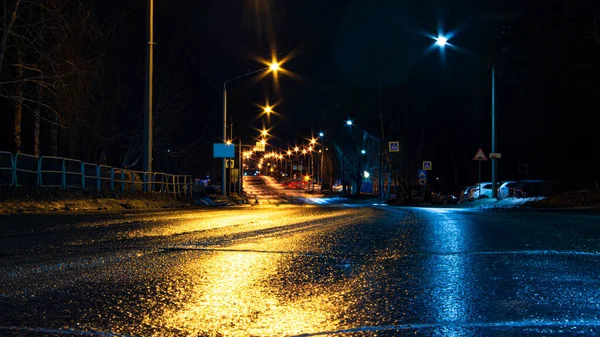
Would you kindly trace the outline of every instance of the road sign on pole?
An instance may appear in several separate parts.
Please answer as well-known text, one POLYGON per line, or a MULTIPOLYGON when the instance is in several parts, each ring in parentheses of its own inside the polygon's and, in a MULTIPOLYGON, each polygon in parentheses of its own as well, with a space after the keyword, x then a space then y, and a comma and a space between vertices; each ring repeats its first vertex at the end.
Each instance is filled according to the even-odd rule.
POLYGON ((255 147, 257 152, 265 152, 265 143, 261 142, 256 142, 256 143, 255 147))
POLYGON ((488 159, 485 153, 481 147, 479 147, 474 157, 473 156, 473 160, 478 161, 487 161, 488 159))
POLYGON ((427 171, 423 170, 418 170, 418 178, 421 179, 426 179, 427 177, 427 171))
POLYGON ((474 157, 473 158, 474 161, 478 161, 478 194, 479 192, 478 197, 481 197, 481 170, 482 170, 481 166, 481 162, 483 161, 487 161, 488 159, 483 150, 481 147, 479 147, 474 157))
POLYGON ((427 183, 427 179, 421 178, 423 179, 419 179, 419 182, 418 180, 420 186, 425 186, 427 183))
POLYGON ((216 144, 213 144, 213 158, 235 158, 235 147, 232 145, 218 143, 214 143, 216 144))
POLYGON ((490 159, 501 159, 501 153, 490 153, 489 156, 490 159))
POLYGON ((431 170, 432 170, 432 162, 430 161, 423 161, 422 164, 422 169, 426 171, 431 170))
POLYGON ((388 143, 389 147, 389 152, 399 152, 400 150, 400 142, 398 141, 392 141, 388 143))

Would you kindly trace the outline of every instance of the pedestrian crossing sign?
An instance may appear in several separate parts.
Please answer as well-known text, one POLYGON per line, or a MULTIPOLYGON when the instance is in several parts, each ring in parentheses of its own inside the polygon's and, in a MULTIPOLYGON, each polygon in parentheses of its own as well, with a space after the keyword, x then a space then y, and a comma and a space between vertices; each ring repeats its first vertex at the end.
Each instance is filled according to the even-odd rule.
POLYGON ((399 152, 400 150, 400 145, 399 141, 392 141, 390 142, 389 143, 389 152, 399 152))

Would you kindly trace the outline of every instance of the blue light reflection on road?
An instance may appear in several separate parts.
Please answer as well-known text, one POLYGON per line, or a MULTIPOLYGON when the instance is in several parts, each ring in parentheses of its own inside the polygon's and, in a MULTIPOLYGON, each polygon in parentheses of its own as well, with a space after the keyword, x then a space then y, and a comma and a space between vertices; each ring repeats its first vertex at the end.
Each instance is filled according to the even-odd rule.
POLYGON ((470 250, 469 243, 469 235, 466 231, 469 227, 466 221, 462 219, 460 213, 450 209, 443 209, 425 208, 426 214, 430 215, 427 231, 427 250, 434 254, 428 256, 429 261, 425 262, 424 281, 428 284, 425 288, 428 293, 423 295, 431 302, 427 305, 431 310, 432 317, 437 323, 451 323, 439 327, 435 332, 436 335, 442 336, 463 337, 472 335, 473 331, 452 323, 464 322, 470 317, 477 281, 471 269, 472 258, 468 255, 456 253, 470 250))

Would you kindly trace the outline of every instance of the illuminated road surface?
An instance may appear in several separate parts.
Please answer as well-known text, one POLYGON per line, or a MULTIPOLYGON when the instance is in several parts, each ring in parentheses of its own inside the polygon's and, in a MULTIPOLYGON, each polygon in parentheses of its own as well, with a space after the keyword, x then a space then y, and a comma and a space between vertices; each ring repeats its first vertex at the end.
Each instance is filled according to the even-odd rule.
POLYGON ((539 213, 523 211, 475 211, 444 209, 290 206, 256 206, 225 209, 98 216, 12 216, 0 218, 0 336, 307 336, 330 335, 363 336, 548 336, 597 335, 600 331, 600 219, 596 214, 539 213))
POLYGON ((257 176, 244 176, 244 190, 250 202, 255 202, 256 199, 261 204, 295 204, 310 203, 309 199, 310 195, 306 194, 305 190, 301 189, 285 189, 273 179, 271 177, 257 176))

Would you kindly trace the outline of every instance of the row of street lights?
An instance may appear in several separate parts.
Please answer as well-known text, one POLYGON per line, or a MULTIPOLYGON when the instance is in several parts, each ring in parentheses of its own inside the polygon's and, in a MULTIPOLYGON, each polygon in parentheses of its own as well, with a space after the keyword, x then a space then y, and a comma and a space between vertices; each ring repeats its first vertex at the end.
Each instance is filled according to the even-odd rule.
MULTIPOLYGON (((257 158, 257 165, 259 169, 262 169, 265 164, 265 160, 272 160, 281 161, 286 158, 291 161, 289 177, 291 177, 293 173, 293 163, 292 156, 299 157, 304 156, 305 161, 308 154, 310 157, 310 164, 307 168, 307 176, 303 175, 302 169, 304 165, 304 161, 300 161, 300 173, 301 179, 308 181, 315 176, 313 152, 317 152, 321 154, 319 168, 318 180, 322 178, 323 158, 325 148, 316 150, 319 145, 318 139, 313 137, 309 141, 308 145, 290 147, 286 150, 274 151, 266 153, 261 159, 257 158)), ((252 158, 253 154, 259 152, 256 147, 255 147, 248 151, 243 152, 243 158, 249 161, 252 158)), ((268 135, 268 131, 263 129, 261 133, 262 138, 261 142, 263 146, 266 145, 266 138, 268 135)), ((287 166, 288 160, 285 160, 286 168, 284 174, 288 177, 287 166)), ((324 133, 320 131, 319 137, 324 137, 324 133)), ((272 165, 268 170, 273 170, 272 165)), ((271 162, 266 164, 270 166, 271 162)))

